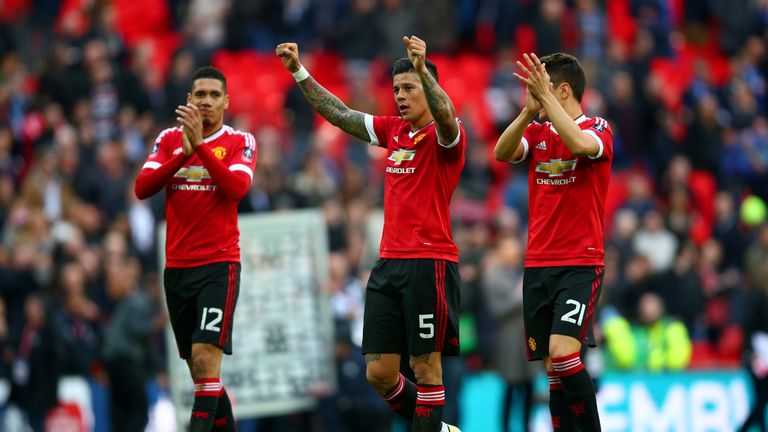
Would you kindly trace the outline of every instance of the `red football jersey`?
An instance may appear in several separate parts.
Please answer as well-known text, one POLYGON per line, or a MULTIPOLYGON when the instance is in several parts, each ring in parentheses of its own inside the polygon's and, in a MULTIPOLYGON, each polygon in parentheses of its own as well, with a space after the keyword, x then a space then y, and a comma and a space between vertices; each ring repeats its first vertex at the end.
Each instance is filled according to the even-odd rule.
POLYGON ((384 225, 379 254, 383 258, 431 258, 458 262, 458 249, 453 241, 449 208, 451 199, 464 165, 467 134, 458 118, 459 133, 453 143, 439 143, 434 121, 415 131, 411 131, 411 125, 399 117, 365 115, 365 121, 371 144, 386 148, 388 152, 385 174, 384 197, 384 225))
MULTIPOLYGON (((240 262, 239 232, 237 216, 238 203, 251 181, 256 160, 256 142, 252 135, 224 125, 219 131, 204 139, 204 143, 181 166, 166 185, 166 268, 193 267, 218 262, 240 262), (240 182, 241 186, 234 195, 229 191, 233 182, 240 182), (222 173, 217 177, 214 173, 222 173)), ((160 133, 142 170, 140 177, 150 170, 158 170, 165 164, 177 160, 182 151, 182 129, 170 128, 160 133)))
POLYGON ((569 150, 556 131, 551 123, 532 122, 526 129, 521 141, 525 151, 521 160, 528 160, 529 212, 528 243, 525 261, 525 267, 576 266, 604 265, 604 206, 610 179, 613 154, 612 131, 607 122, 600 117, 590 118, 583 115, 575 120, 582 132, 591 136, 598 142, 600 149, 595 157, 584 156, 576 157, 569 150))

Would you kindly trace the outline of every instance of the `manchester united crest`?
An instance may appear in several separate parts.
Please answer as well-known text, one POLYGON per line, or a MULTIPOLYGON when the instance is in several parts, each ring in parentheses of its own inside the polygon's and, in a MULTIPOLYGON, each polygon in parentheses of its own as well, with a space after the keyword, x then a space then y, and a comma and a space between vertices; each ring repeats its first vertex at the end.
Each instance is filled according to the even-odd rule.
POLYGON ((217 146, 212 149, 212 151, 216 157, 216 158, 221 160, 222 159, 226 156, 226 148, 221 146, 217 146))
POLYGON ((536 351, 537 345, 535 339, 534 339, 531 337, 529 337, 528 340, 528 344, 531 351, 536 351))

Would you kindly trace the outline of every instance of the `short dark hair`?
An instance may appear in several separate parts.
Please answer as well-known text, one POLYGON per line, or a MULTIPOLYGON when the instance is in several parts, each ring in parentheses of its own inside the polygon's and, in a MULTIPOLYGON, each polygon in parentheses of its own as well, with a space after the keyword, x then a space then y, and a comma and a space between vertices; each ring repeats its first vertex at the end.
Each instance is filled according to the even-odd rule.
POLYGON ((578 59, 574 56, 564 53, 555 53, 541 57, 540 61, 546 64, 546 70, 549 74, 551 80, 556 87, 563 83, 568 83, 572 89, 575 98, 581 102, 586 86, 586 79, 584 70, 578 59))
POLYGON ((193 74, 191 80, 191 86, 193 87, 196 80, 201 79, 208 78, 215 79, 221 81, 224 88, 225 94, 227 89, 227 84, 226 79, 223 73, 218 69, 212 66, 205 66, 196 70, 193 74))
MULTIPOLYGON (((413 71, 415 72, 415 68, 409 58, 400 58, 393 63, 392 70, 392 76, 413 71)), ((436 65, 429 59, 425 59, 426 66, 429 71, 435 79, 435 81, 438 81, 438 74, 436 65)))

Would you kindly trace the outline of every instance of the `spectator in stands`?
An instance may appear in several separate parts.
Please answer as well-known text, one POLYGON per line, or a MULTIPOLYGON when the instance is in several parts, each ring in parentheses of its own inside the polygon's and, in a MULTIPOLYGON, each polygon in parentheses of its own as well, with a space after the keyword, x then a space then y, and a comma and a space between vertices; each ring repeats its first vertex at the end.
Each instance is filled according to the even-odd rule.
POLYGON ((621 207, 632 210, 637 216, 642 218, 650 211, 655 209, 656 205, 651 182, 647 175, 641 171, 632 171, 627 177, 627 198, 621 207))
POLYGON ((384 33, 385 44, 380 55, 389 63, 393 62, 402 56, 402 44, 401 39, 403 35, 413 34, 416 22, 413 11, 413 2, 406 0, 383 0, 381 18, 383 35, 384 33))
MULTIPOLYGON (((612 234, 607 241, 607 249, 611 249, 616 255, 617 263, 619 269, 623 269, 627 262, 632 256, 634 252, 633 240, 638 228, 639 222, 637 214, 633 209, 625 208, 615 212, 612 234)), ((618 273, 623 274, 623 270, 618 273)))
POLYGON ((430 51, 434 53, 452 53, 457 48, 458 30, 457 25, 458 21, 457 16, 458 11, 451 2, 446 2, 443 0, 421 0, 414 3, 414 10, 415 20, 418 25, 419 32, 424 40, 430 41, 430 51))
MULTIPOLYGON (((751 426, 756 424, 762 432, 768 430, 766 426, 766 409, 768 405, 768 321, 766 317, 768 313, 768 292, 764 289, 766 285, 759 284, 754 281, 748 290, 744 304, 746 309, 743 324, 746 341, 743 359, 743 364, 751 379, 754 392, 754 401, 749 414, 737 431, 742 432, 748 432, 751 426)), ((768 279, 768 273, 763 277, 768 279)))
POLYGON ((741 228, 736 208, 735 201, 731 193, 725 191, 721 191, 716 195, 715 202, 715 221, 713 229, 713 238, 717 240, 723 247, 723 259, 721 264, 724 269, 738 268, 742 267, 744 254, 747 244, 746 231, 741 228))
POLYGON ((700 335, 700 323, 704 309, 705 297, 696 269, 698 255, 696 246, 690 243, 686 243, 678 251, 672 267, 659 275, 656 280, 657 291, 666 306, 666 310, 669 315, 682 321, 693 339, 700 335))
POLYGON ((723 146, 721 135, 724 124, 722 108, 714 94, 706 93, 700 96, 695 104, 693 120, 688 126, 688 133, 683 148, 685 154, 690 160, 694 168, 707 171, 717 178, 719 174, 720 158, 723 146))
POLYGON ((691 201, 690 193, 689 189, 681 187, 676 187, 669 192, 667 206, 664 218, 666 227, 674 236, 678 245, 684 244, 688 240, 695 218, 700 217, 697 213, 691 201))
POLYGON ((533 25, 536 35, 537 52, 545 55, 563 51, 564 31, 564 22, 566 18, 567 11, 564 0, 544 0, 539 3, 539 13, 534 16, 533 25))
POLYGON ((381 17, 378 11, 376 0, 351 0, 347 13, 338 24, 336 39, 336 46, 343 56, 348 59, 367 62, 373 59, 380 49, 380 45, 384 35, 381 17))
POLYGON ((768 223, 765 223, 758 228, 753 241, 746 251, 745 260, 745 269, 747 277, 761 289, 768 292, 768 223))
POLYGON ((154 308, 148 295, 138 286, 141 269, 137 260, 114 257, 115 261, 109 263, 106 270, 106 288, 115 305, 113 313, 105 330, 102 356, 109 379, 113 432, 133 432, 143 430, 147 423, 149 407, 146 390, 146 381, 151 375, 148 370, 149 357, 148 348, 152 329, 154 308))
POLYGON ((602 60, 606 38, 605 18, 604 12, 597 4, 596 0, 577 0, 575 5, 577 16, 577 22, 579 30, 579 41, 578 56, 583 62, 587 63, 602 60))
POLYGON ((97 304, 87 297, 85 273, 81 265, 75 262, 62 265, 58 285, 61 304, 60 313, 55 317, 56 325, 61 331, 65 348, 65 361, 62 365, 62 374, 67 375, 77 375, 83 377, 88 377, 94 362, 97 360, 97 348, 99 341, 99 318, 101 318, 101 312, 97 304))
POLYGON ((510 424, 512 410, 515 405, 522 406, 523 416, 522 420, 523 430, 529 431, 533 405, 533 380, 536 374, 542 372, 539 363, 528 362, 525 347, 526 341, 524 336, 522 284, 523 276, 523 247, 519 239, 512 237, 505 237, 498 240, 494 251, 488 256, 482 284, 485 302, 494 322, 494 338, 492 364, 505 381, 506 385, 502 406, 501 431, 518 430, 510 424))
POLYGON ((663 301, 656 293, 649 291, 642 295, 637 305, 638 320, 633 323, 610 309, 603 312, 602 327, 606 342, 607 364, 617 369, 654 371, 652 372, 679 370, 684 369, 691 359, 692 345, 688 332, 682 322, 667 315, 663 301))
POLYGON ((58 387, 64 356, 62 340, 54 321, 50 317, 56 313, 43 297, 37 294, 33 294, 27 297, 25 304, 25 323, 21 331, 12 337, 13 358, 11 368, 11 392, 9 398, 10 402, 17 405, 25 413, 27 422, 34 432, 45 432, 45 420, 48 413, 58 402, 58 387))
POLYGON ((606 116, 612 120, 612 124, 616 131, 617 135, 621 137, 621 152, 616 155, 615 163, 617 167, 627 167, 638 164, 645 153, 643 146, 648 145, 643 138, 645 133, 643 129, 641 104, 642 100, 636 93, 636 86, 630 73, 623 71, 617 71, 612 74, 610 86, 610 91, 607 95, 608 102, 606 112, 606 116))
POLYGON ((678 247, 678 241, 672 233, 664 226, 664 222, 662 214, 656 210, 649 210, 643 217, 643 223, 634 238, 634 249, 636 253, 642 254, 648 258, 650 262, 652 270, 655 272, 665 271, 671 267, 678 247))

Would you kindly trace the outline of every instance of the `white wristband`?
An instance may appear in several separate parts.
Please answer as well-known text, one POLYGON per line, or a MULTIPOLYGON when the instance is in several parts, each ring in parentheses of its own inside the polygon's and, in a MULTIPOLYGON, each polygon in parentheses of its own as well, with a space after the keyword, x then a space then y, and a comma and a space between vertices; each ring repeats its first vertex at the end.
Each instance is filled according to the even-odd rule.
POLYGON ((310 76, 310 75, 306 68, 302 65, 300 69, 296 72, 292 72, 293 77, 295 78, 296 82, 300 82, 304 80, 310 76))

